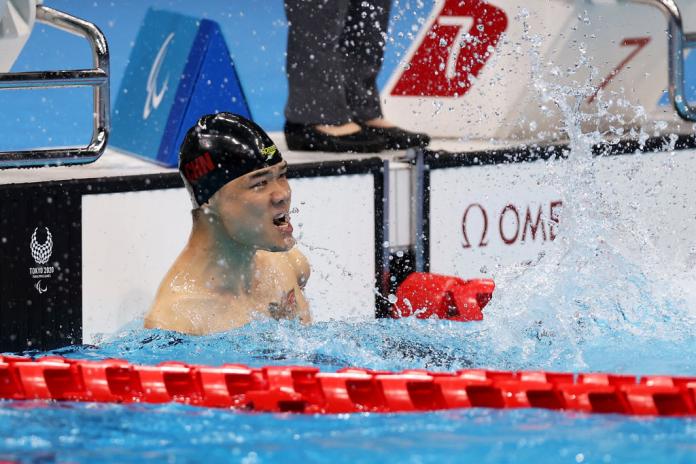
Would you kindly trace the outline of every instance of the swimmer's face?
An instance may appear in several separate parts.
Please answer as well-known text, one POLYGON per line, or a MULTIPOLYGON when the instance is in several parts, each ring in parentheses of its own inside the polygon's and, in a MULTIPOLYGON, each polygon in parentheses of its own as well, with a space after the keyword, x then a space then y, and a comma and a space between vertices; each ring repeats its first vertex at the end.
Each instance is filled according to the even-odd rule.
POLYGON ((292 234, 293 230, 289 215, 291 192, 286 176, 288 164, 284 161, 273 166, 251 172, 228 183, 211 197, 208 207, 217 214, 228 236, 238 243, 257 249, 272 251, 288 251, 296 244, 292 234))

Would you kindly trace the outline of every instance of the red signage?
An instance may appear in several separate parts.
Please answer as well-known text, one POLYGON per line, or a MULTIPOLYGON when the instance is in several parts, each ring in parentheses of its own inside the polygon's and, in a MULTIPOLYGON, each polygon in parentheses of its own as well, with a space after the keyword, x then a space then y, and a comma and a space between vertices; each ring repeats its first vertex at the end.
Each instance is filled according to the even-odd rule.
POLYGON ((212 159, 209 153, 205 152, 204 154, 193 159, 185 164, 183 170, 187 180, 190 182, 196 182, 201 177, 212 171, 215 167, 212 159))
POLYGON ((436 19, 432 22, 429 30, 423 37, 422 41, 390 93, 395 96, 427 96, 456 97, 464 95, 472 86, 471 77, 476 77, 491 56, 498 41, 507 27, 508 21, 503 10, 481 0, 446 0, 436 19))
MULTIPOLYGON (((543 242, 556 240, 556 227, 559 223, 558 210, 562 205, 561 200, 550 202, 547 210, 540 205, 535 208, 528 205, 524 208, 519 208, 513 204, 507 204, 497 215, 497 224, 493 223, 502 242, 507 245, 539 240, 543 242)), ((472 203, 465 209, 462 219, 463 248, 486 247, 489 243, 489 212, 480 203, 472 203), (481 226, 474 229, 467 220, 473 213, 481 216, 481 226)))
POLYGON ((592 103, 596 97, 600 90, 602 90, 609 85, 609 84, 616 76, 644 47, 648 45, 651 39, 648 35, 647 37, 626 38, 621 42, 621 46, 625 46, 634 47, 632 51, 619 63, 615 67, 604 79, 591 96, 587 99, 587 103, 592 103))

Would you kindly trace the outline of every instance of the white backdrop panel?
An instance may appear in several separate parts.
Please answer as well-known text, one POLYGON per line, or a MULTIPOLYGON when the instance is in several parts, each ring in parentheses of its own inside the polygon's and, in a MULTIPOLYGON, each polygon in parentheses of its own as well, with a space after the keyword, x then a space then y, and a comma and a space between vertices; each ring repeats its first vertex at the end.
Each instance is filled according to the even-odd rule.
POLYGON ((551 222, 551 217, 557 218, 562 207, 558 189, 546 183, 548 163, 540 162, 439 169, 430 170, 430 268, 432 272, 456 275, 466 278, 472 278, 482 276, 495 277, 497 269, 536 259, 541 251, 552 242, 552 238, 558 231, 551 222))
POLYGON ((567 161, 516 163, 502 165, 437 169, 431 170, 430 255, 432 272, 458 275, 463 277, 492 276, 504 268, 536 260, 546 247, 553 246, 552 235, 559 236, 563 230, 562 197, 569 203, 578 195, 589 195, 605 216, 608 234, 604 239, 631 261, 658 263, 668 274, 696 269, 696 191, 691 178, 696 170, 696 151, 676 151, 596 158, 590 175, 594 176, 594 190, 589 192, 575 192, 560 184, 557 172, 567 161), (469 247, 465 246, 464 225, 465 222, 469 247), (484 211, 488 222, 485 228, 484 211))

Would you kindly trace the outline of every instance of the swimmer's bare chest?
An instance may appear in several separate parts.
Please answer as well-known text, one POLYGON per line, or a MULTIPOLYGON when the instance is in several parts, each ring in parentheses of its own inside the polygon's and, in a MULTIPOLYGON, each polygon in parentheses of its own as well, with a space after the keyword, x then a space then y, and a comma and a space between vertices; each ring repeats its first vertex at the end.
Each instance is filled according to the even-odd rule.
POLYGON ((247 298, 241 298, 234 296, 218 296, 214 304, 209 305, 207 309, 201 308, 205 314, 200 318, 206 327, 204 331, 223 331, 246 324, 257 318, 262 318, 266 317, 278 320, 285 319, 299 319, 303 322, 307 322, 303 316, 307 311, 308 305, 299 286, 294 286, 277 288, 273 291, 254 294, 247 298), (206 324, 202 319, 207 319, 206 324))
POLYGON ((154 305, 145 321, 145 327, 167 329, 198 335, 225 331, 245 325, 256 318, 297 319, 305 323, 311 322, 308 306, 299 283, 304 281, 287 259, 278 259, 278 255, 260 254, 257 264, 254 281, 247 292, 237 293, 227 290, 223 284, 219 286, 207 284, 204 278, 192 272, 189 266, 175 266, 164 281, 154 305))
POLYGON ((257 318, 290 319, 299 318, 301 322, 307 322, 308 306, 298 282, 297 275, 290 266, 286 266, 284 262, 263 260, 258 263, 257 274, 249 292, 240 295, 225 291, 205 292, 195 299, 200 303, 189 309, 194 333, 206 333, 224 331, 244 325, 257 318))

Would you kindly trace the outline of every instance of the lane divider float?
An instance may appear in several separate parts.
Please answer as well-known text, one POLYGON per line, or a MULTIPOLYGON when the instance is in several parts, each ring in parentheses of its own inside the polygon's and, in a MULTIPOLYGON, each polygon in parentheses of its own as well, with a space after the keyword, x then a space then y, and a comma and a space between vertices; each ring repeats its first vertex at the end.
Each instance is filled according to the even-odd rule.
POLYGON ((514 372, 477 369, 467 369, 454 372, 435 372, 413 369, 396 373, 358 368, 345 368, 335 372, 320 372, 318 368, 302 366, 271 366, 254 368, 239 364, 216 366, 193 365, 177 362, 165 362, 155 366, 131 364, 123 359, 78 360, 54 356, 33 359, 26 357, 0 356, 0 400, 40 400, 120 403, 162 403, 177 402, 195 406, 236 409, 263 412, 286 412, 310 414, 416 412, 463 408, 541 408, 589 413, 612 413, 647 416, 696 416, 696 377, 643 376, 591 373, 578 374, 535 371, 514 372))

